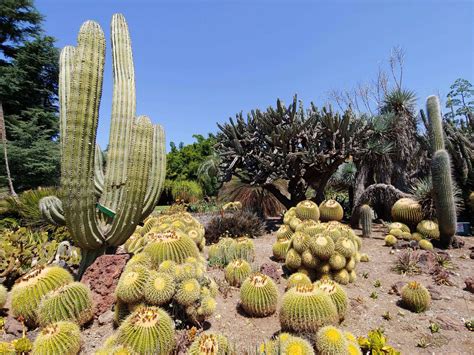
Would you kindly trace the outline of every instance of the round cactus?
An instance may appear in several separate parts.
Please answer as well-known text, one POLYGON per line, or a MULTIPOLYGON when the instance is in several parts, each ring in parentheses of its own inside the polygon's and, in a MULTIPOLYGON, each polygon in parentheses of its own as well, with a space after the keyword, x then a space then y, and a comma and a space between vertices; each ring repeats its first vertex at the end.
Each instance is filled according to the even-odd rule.
POLYGON ((79 326, 74 323, 66 321, 61 321, 59 322, 50 324, 42 329, 37 336, 33 344, 32 355, 56 354, 75 355, 79 353, 81 346, 81 338, 79 326))
MULTIPOLYGON (((333 273, 333 277, 336 282, 343 285, 347 285, 350 281, 350 276, 349 272, 345 269, 342 269, 338 271, 333 273)), ((352 269, 351 272, 353 271, 352 269)))
POLYGON ((312 268, 315 269, 318 265, 321 262, 315 257, 314 257, 310 250, 306 250, 301 254, 302 264, 303 266, 308 268, 312 268))
POLYGON ((157 307, 139 307, 123 321, 117 332, 117 343, 125 346, 129 348, 134 352, 142 354, 157 354, 164 355, 171 354, 175 348, 174 327, 173 321, 166 311, 157 307))
POLYGON ((228 339, 221 334, 214 332, 204 332, 197 337, 191 345, 188 351, 188 355, 227 355, 232 353, 231 350, 228 339))
POLYGON ((197 271, 198 266, 197 263, 186 262, 180 265, 176 265, 173 275, 176 281, 179 282, 188 279, 197 277, 198 269, 197 271))
POLYGON ((417 226, 416 230, 426 238, 434 239, 438 239, 440 235, 438 224, 432 221, 428 220, 422 220, 417 226))
POLYGON ((397 238, 394 236, 390 234, 388 234, 384 239, 386 247, 387 246, 394 246, 397 242, 397 238))
POLYGON ((174 275, 177 264, 175 261, 171 260, 165 260, 159 265, 158 270, 160 272, 169 273, 174 275))
POLYGON ((228 264, 224 271, 225 275, 225 279, 230 285, 235 287, 239 287, 246 278, 251 274, 252 270, 250 265, 246 260, 238 259, 233 261, 228 264))
POLYGON ((285 225, 289 225, 290 219, 296 216, 296 214, 295 207, 291 207, 284 215, 283 218, 283 222, 285 225))
POLYGON ((235 243, 230 246, 229 251, 232 260, 238 259, 242 259, 251 262, 255 259, 255 249, 254 242, 250 238, 244 237, 240 237, 235 239, 235 243))
POLYGON ((1 284, 0 285, 0 309, 4 307, 6 303, 8 294, 6 287, 1 284))
POLYGON ((335 245, 332 239, 326 235, 320 234, 311 240, 309 247, 312 254, 319 259, 324 260, 329 260, 335 250, 335 245))
POLYGON ((299 332, 302 331, 315 332, 319 327, 337 322, 339 318, 336 306, 332 301, 328 294, 313 285, 297 286, 288 290, 283 297, 280 312, 280 322, 283 329, 299 332))
POLYGON ((286 239, 279 239, 273 244, 272 249, 273 255, 275 259, 281 261, 281 260, 285 260, 287 252, 290 247, 290 245, 291 241, 286 239))
POLYGON ((209 296, 204 296, 200 302, 200 305, 197 310, 197 314, 200 316, 208 317, 212 315, 215 311, 217 307, 217 303, 215 299, 213 297, 209 296))
POLYGON ((151 305, 157 306, 165 304, 171 301, 174 295, 175 291, 175 282, 172 276, 168 273, 159 272, 155 271, 151 271, 147 280, 144 286, 144 292, 143 292, 145 301, 151 305))
POLYGON ((194 279, 189 279, 184 281, 177 285, 177 291, 176 289, 175 299, 180 305, 188 306, 197 301, 200 297, 201 291, 201 287, 198 281, 194 279))
POLYGON ((363 253, 361 254, 360 255, 360 261, 363 262, 369 262, 369 259, 370 261, 368 254, 364 253, 363 253))
POLYGON ((38 308, 38 318, 40 325, 44 326, 59 321, 70 321, 82 325, 91 320, 94 314, 93 309, 93 303, 90 290, 87 286, 80 282, 73 282, 50 292, 43 297, 38 308))
MULTIPOLYGON (((25 336, 21 337, 12 341, 12 344, 17 354, 26 354, 32 351, 32 343, 30 339, 25 336)), ((1 352, 0 350, 0 354, 4 354, 1 352)))
POLYGON ((288 340, 281 342, 279 354, 289 354, 314 355, 314 351, 312 345, 306 340, 300 337, 292 336, 288 340))
POLYGON ((342 255, 347 258, 349 258, 355 254, 355 246, 351 239, 347 238, 343 237, 345 238, 339 238, 335 244, 335 250, 342 255))
POLYGON ((150 241, 142 251, 150 256, 153 265, 156 269, 164 260, 172 260, 178 263, 183 263, 186 258, 190 256, 198 257, 199 251, 196 245, 189 236, 180 231, 168 231, 170 232, 158 233, 149 232, 146 236, 150 241))
POLYGON ((288 279, 286 287, 287 290, 293 287, 295 287, 299 285, 309 285, 312 283, 309 277, 303 273, 299 272, 295 272, 297 273, 292 274, 288 279))
POLYGON ((320 355, 333 355, 346 354, 348 342, 342 331, 333 326, 325 326, 318 331, 315 337, 316 345, 320 355))
POLYGON ((349 272, 349 283, 353 283, 355 282, 357 278, 357 274, 356 274, 355 270, 353 270, 349 272))
POLYGON ((422 312, 428 309, 430 305, 431 301, 431 297, 429 291, 422 285, 414 281, 410 282, 403 287, 402 286, 401 295, 403 303, 408 309, 417 313, 422 312))
POLYGON ((310 237, 306 234, 302 232, 295 232, 292 237, 291 241, 291 245, 294 250, 300 254, 309 247, 310 237))
POLYGON ((299 226, 302 222, 302 220, 301 219, 297 217, 294 217, 290 219, 289 224, 290 227, 293 232, 297 230, 299 226))
POLYGON ((143 248, 145 242, 145 238, 139 233, 135 232, 130 236, 124 244, 124 248, 127 253, 135 254, 140 252, 143 248))
POLYGON ((433 244, 429 241, 425 239, 423 239, 418 242, 418 244, 419 248, 423 250, 432 250, 434 249, 433 244))
POLYGON ((410 232, 410 228, 405 224, 400 222, 393 222, 388 225, 388 229, 389 231, 393 229, 398 229, 402 231, 409 232, 410 232))
POLYGON ((276 233, 277 240, 278 239, 283 239, 283 238, 288 240, 292 238, 293 232, 292 230, 288 225, 284 224, 280 226, 276 233))
POLYGON ((264 317, 273 314, 276 310, 278 298, 278 290, 274 281, 269 277, 261 273, 254 273, 247 278, 242 284, 240 291, 240 301, 243 309, 249 316, 264 317))
POLYGON ((309 200, 305 200, 298 203, 296 207, 296 215, 299 219, 304 220, 312 219, 313 220, 318 221, 319 219, 320 214, 319 209, 317 204, 309 200))
POLYGON ((147 268, 143 266, 138 265, 134 267, 126 269, 122 274, 118 282, 115 292, 117 297, 124 302, 129 303, 136 303, 141 301, 143 297, 143 292, 145 284, 147 281, 149 276, 149 272, 147 268))
POLYGON ((399 222, 405 223, 409 225, 415 225, 419 223, 423 218, 423 214, 421 205, 416 201, 410 198, 402 198, 397 201, 393 206, 391 211, 392 217, 394 221, 399 222))
POLYGON ((395 228, 394 229, 390 229, 389 234, 394 236, 398 239, 401 239, 402 237, 403 231, 401 229, 395 228))
POLYGON ((0 354, 5 355, 16 355, 16 351, 14 347, 11 343, 3 341, 0 341, 0 354))
POLYGON ((124 271, 128 270, 126 269, 131 269, 136 266, 142 266, 148 269, 152 266, 151 262, 151 258, 146 254, 142 252, 135 254, 127 263, 124 271))
POLYGON ((342 206, 336 201, 331 199, 322 202, 319 207, 320 217, 322 221, 342 221, 344 212, 342 206))
POLYGON ((11 291, 11 305, 14 316, 23 318, 27 324, 33 325, 37 323, 37 310, 41 300, 47 293, 73 281, 72 275, 63 268, 55 266, 49 267, 42 267, 32 271, 20 279, 13 287, 11 291))
POLYGON ((347 347, 347 354, 350 355, 363 355, 362 351, 361 351, 360 347, 357 342, 348 342, 347 347))
POLYGON ((344 319, 347 310, 348 304, 348 298, 346 293, 342 287, 337 283, 329 279, 325 279, 314 282, 314 285, 318 288, 322 290, 327 293, 335 305, 339 316, 340 320, 344 319))
POLYGON ((346 258, 342 255, 336 252, 330 257, 329 262, 331 269, 336 271, 342 269, 346 266, 346 258))
POLYGON ((419 241, 423 239, 424 239, 424 237, 421 233, 417 232, 415 232, 411 234, 411 240, 419 241))
POLYGON ((294 249, 290 248, 287 253, 286 255, 285 262, 285 266, 291 270, 295 270, 297 269, 301 266, 302 262, 301 257, 294 249))

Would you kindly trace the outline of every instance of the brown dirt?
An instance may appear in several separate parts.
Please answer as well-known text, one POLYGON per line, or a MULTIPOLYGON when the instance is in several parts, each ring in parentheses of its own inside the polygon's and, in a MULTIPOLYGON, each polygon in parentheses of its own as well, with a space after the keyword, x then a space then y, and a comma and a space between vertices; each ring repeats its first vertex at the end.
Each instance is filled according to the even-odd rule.
MULTIPOLYGON (((434 284, 431 275, 426 274, 407 276, 397 274, 391 269, 400 251, 392 251, 383 244, 383 228, 375 225, 373 238, 363 240, 362 252, 368 254, 370 261, 366 263, 359 263, 356 269, 358 277, 355 283, 344 287, 350 299, 350 309, 340 327, 351 332, 358 336, 366 336, 369 330, 379 327, 383 327, 389 343, 403 354, 474 354, 474 336, 464 325, 464 321, 474 318, 474 295, 463 289, 465 279, 474 274, 474 260, 469 258, 469 248, 474 247, 474 237, 463 238, 466 244, 463 249, 454 249, 448 251, 456 268, 451 278, 455 286, 438 286, 434 284), (397 303, 400 298, 397 294, 388 294, 392 286, 397 283, 405 283, 412 280, 418 281, 427 286, 436 294, 429 310, 420 314, 416 314, 402 308, 397 303), (432 334, 429 329, 430 322, 437 322, 442 327, 438 333, 432 334), (391 315, 391 320, 386 320, 381 316, 387 312, 391 315), (416 346, 421 342, 427 343, 427 347, 423 348, 416 346), (369 296, 375 291, 378 296, 376 300, 369 296), (381 287, 373 286, 376 280, 380 281, 381 287)), ((221 293, 218 297, 218 308, 206 328, 224 333, 235 343, 240 354, 253 349, 257 344, 269 338, 280 330, 278 311, 273 315, 265 318, 248 318, 239 308, 239 292, 237 288, 228 287, 223 280, 223 271, 219 269, 208 270, 221 284, 221 293)), ((92 354, 113 331, 111 324, 99 326, 97 319, 83 332, 84 343, 83 354, 92 354)), ((267 234, 255 240, 256 256, 254 266, 257 270, 262 263, 276 263, 281 269, 281 265, 270 259, 272 245, 275 239, 274 235, 267 234)), ((277 284, 282 296, 286 281, 283 277, 277 284)))

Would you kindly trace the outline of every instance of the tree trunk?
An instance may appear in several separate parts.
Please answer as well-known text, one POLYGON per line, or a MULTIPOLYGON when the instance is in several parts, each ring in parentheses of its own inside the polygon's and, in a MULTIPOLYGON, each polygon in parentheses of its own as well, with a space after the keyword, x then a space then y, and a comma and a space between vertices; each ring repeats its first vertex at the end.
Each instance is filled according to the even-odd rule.
POLYGON ((7 141, 5 124, 4 120, 3 107, 1 101, 0 104, 0 137, 3 145, 4 155, 6 170, 10 193, 13 197, 17 197, 13 184, 9 167, 8 157, 7 150, 7 141))

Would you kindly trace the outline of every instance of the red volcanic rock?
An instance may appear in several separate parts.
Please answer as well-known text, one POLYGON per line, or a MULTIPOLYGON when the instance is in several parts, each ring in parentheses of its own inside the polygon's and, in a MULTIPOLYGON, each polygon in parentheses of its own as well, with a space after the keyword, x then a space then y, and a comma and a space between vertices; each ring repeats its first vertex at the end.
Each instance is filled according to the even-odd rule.
POLYGON ((120 276, 129 258, 129 254, 121 254, 117 255, 103 255, 97 258, 94 262, 85 272, 81 280, 81 281, 89 286, 92 292, 92 296, 95 304, 95 317, 97 317, 111 309, 116 300, 115 297, 115 290, 120 276))

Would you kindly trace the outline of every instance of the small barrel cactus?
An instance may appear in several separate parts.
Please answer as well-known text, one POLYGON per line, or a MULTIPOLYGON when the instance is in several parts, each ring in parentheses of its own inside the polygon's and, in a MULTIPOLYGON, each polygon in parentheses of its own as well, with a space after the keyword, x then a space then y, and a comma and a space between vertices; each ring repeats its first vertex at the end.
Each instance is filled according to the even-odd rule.
POLYGON ((230 259, 233 260, 238 259, 242 259, 253 263, 255 256, 255 247, 254 243, 250 238, 244 237, 240 237, 235 239, 235 243, 232 244, 229 249, 230 259))
POLYGON ((59 322, 50 324, 42 329, 37 336, 33 344, 32 355, 56 354, 75 355, 79 353, 81 346, 81 336, 79 326, 74 323, 66 321, 61 321, 59 322))
POLYGON ((342 255, 336 252, 330 258, 328 262, 332 270, 336 270, 335 271, 343 269, 346 265, 346 258, 342 255))
MULTIPOLYGON (((335 281, 340 284, 345 285, 349 284, 351 279, 348 269, 342 269, 340 270, 335 272, 334 271, 332 275, 334 280, 335 281)), ((354 271, 355 270, 351 270, 350 272, 354 271)))
MULTIPOLYGON (((17 354, 27 354, 32 351, 33 344, 32 343, 30 339, 25 336, 21 337, 12 341, 12 344, 17 354)), ((0 354, 2 354, 1 350, 0 354)))
POLYGON ((285 266, 291 270, 295 270, 299 268, 301 266, 302 262, 301 256, 294 249, 290 248, 287 253, 286 255, 285 262, 285 266))
POLYGON ((15 317, 22 317, 26 323, 32 325, 37 324, 37 310, 41 300, 47 293, 56 289, 73 281, 72 275, 66 270, 60 267, 53 266, 51 267, 41 267, 32 271, 21 278, 19 282, 14 285, 11 291, 12 310, 15 317))
POLYGON ((329 279, 323 279, 315 282, 314 284, 317 288, 322 290, 327 293, 335 305, 339 316, 340 320, 344 319, 348 306, 348 298, 346 293, 344 289, 337 283, 329 279))
POLYGON ((1 284, 0 285, 0 309, 4 307, 6 303, 8 294, 6 287, 1 284))
POLYGON ((321 220, 326 222, 327 221, 342 221, 344 212, 342 206, 336 201, 332 199, 330 199, 322 202, 319 207, 320 215, 321 220))
POLYGON ((225 279, 230 285, 235 287, 239 287, 246 278, 251 274, 252 270, 250 264, 246 261, 241 259, 237 259, 229 263, 226 267, 224 271, 225 275, 225 279))
POLYGON ((264 317, 273 314, 276 310, 278 299, 278 290, 274 281, 266 275, 261 273, 254 273, 247 278, 243 283, 240 290, 240 301, 243 309, 249 316, 264 317))
POLYGON ((421 234, 426 238, 435 239, 439 239, 440 235, 440 232, 437 223, 430 220, 422 220, 417 226, 417 232, 421 234))
POLYGON ((372 221, 374 217, 374 214, 372 209, 369 205, 365 204, 361 206, 360 211, 360 222, 362 229, 362 236, 366 238, 370 238, 372 231, 372 221))
POLYGON ((346 338, 343 332, 333 326, 326 326, 320 329, 319 329, 315 337, 316 346, 318 350, 320 355, 330 355, 347 354, 347 347, 348 343, 346 338))
POLYGON ((188 355, 227 355, 232 354, 231 347, 228 340, 224 335, 214 332, 204 332, 197 337, 191 345, 188 351, 188 355))
POLYGON ((176 289, 175 300, 180 304, 184 306, 188 306, 192 304, 197 301, 200 297, 201 291, 201 287, 199 283, 196 279, 187 279, 178 284, 176 289))
POLYGON ((280 321, 282 328, 290 331, 301 332, 313 332, 317 331, 319 327, 332 324, 337 322, 339 318, 336 306, 335 305, 328 294, 313 285, 307 286, 298 286, 290 289, 284 294, 280 311, 280 321))
POLYGON ((80 282, 73 282, 50 292, 43 297, 38 308, 38 318, 40 325, 45 326, 52 323, 60 321, 71 321, 82 325, 91 320, 94 314, 93 309, 93 302, 90 289, 84 284, 80 282))
POLYGON ((295 336, 291 336, 285 341, 280 342, 279 347, 279 354, 297 354, 310 355, 314 355, 314 351, 312 345, 306 340, 300 337, 295 336))
POLYGON ((140 302, 143 298, 143 293, 145 284, 147 281, 149 276, 149 272, 147 268, 139 265, 132 268, 127 268, 122 274, 119 280, 115 291, 117 298, 127 303, 135 303, 140 302))
POLYGON ((384 239, 386 247, 387 246, 394 246, 397 242, 397 238, 394 236, 390 234, 388 234, 384 239))
POLYGON ((403 232, 410 232, 410 228, 405 224, 400 222, 393 222, 388 225, 388 229, 389 231, 394 229, 398 229, 402 231, 403 232))
POLYGON ((293 234, 293 232, 289 226, 285 224, 284 224, 280 226, 276 233, 276 235, 277 239, 284 238, 290 240, 293 234))
POLYGON ((189 236, 180 231, 168 231, 170 232, 156 233, 151 232, 145 235, 149 242, 142 251, 150 256, 153 265, 156 269, 164 260, 172 260, 178 263, 183 263, 187 257, 191 256, 196 257, 199 255, 199 251, 196 245, 189 236))
POLYGON ((291 246, 294 250, 300 254, 309 247, 310 237, 310 236, 305 233, 301 232, 295 232, 292 237, 291 242, 291 246))
POLYGON ((320 214, 319 209, 317 204, 309 200, 305 200, 298 203, 296 207, 296 217, 297 217, 302 220, 312 219, 313 220, 318 221, 319 219, 320 214))
POLYGON ((168 313, 162 309, 157 307, 147 307, 143 306, 138 308, 123 321, 117 332, 117 343, 128 347, 133 352, 143 354, 155 354, 164 355, 171 354, 175 348, 174 325, 172 320, 168 313))
POLYGON ((177 264, 175 261, 171 260, 166 260, 159 264, 158 270, 159 272, 168 273, 169 273, 173 275, 175 274, 175 270, 177 266, 177 264))
POLYGON ((340 238, 339 238, 335 244, 335 251, 336 251, 342 255, 347 258, 349 258, 355 255, 356 249, 354 244, 350 238, 342 237, 340 238))
POLYGON ((297 217, 293 217, 289 222, 289 225, 292 231, 295 232, 298 228, 302 222, 302 220, 301 219, 297 217))
POLYGON ((431 297, 429 292, 424 286, 417 282, 413 281, 414 282, 410 282, 403 287, 401 291, 401 295, 403 303, 408 309, 417 313, 423 312, 429 308, 431 301, 431 297))
POLYGON ((312 254, 319 259, 324 260, 329 260, 333 254, 335 250, 335 245, 333 240, 329 237, 325 235, 321 234, 311 239, 310 243, 309 248, 312 254))
POLYGON ((146 254, 142 252, 141 252, 132 256, 128 262, 127 263, 125 269, 125 271, 134 267, 138 265, 146 267, 148 269, 150 269, 152 265, 151 262, 151 258, 146 254))
POLYGON ((432 250, 434 249, 433 245, 429 240, 423 239, 418 242, 418 244, 419 248, 423 250, 432 250))
POLYGON ((175 282, 172 276, 168 273, 153 271, 151 271, 147 280, 144 286, 144 297, 145 301, 151 305, 157 306, 165 304, 171 301, 175 293, 175 282))
POLYGON ((281 261, 281 260, 285 260, 287 252, 290 247, 291 242, 292 241, 285 238, 281 239, 280 238, 273 244, 272 249, 273 255, 276 260, 281 261))
POLYGON ((300 272, 295 272, 297 273, 292 274, 288 279, 286 288, 287 290, 293 287, 295 287, 299 285, 311 285, 311 281, 309 277, 305 274, 300 272))

